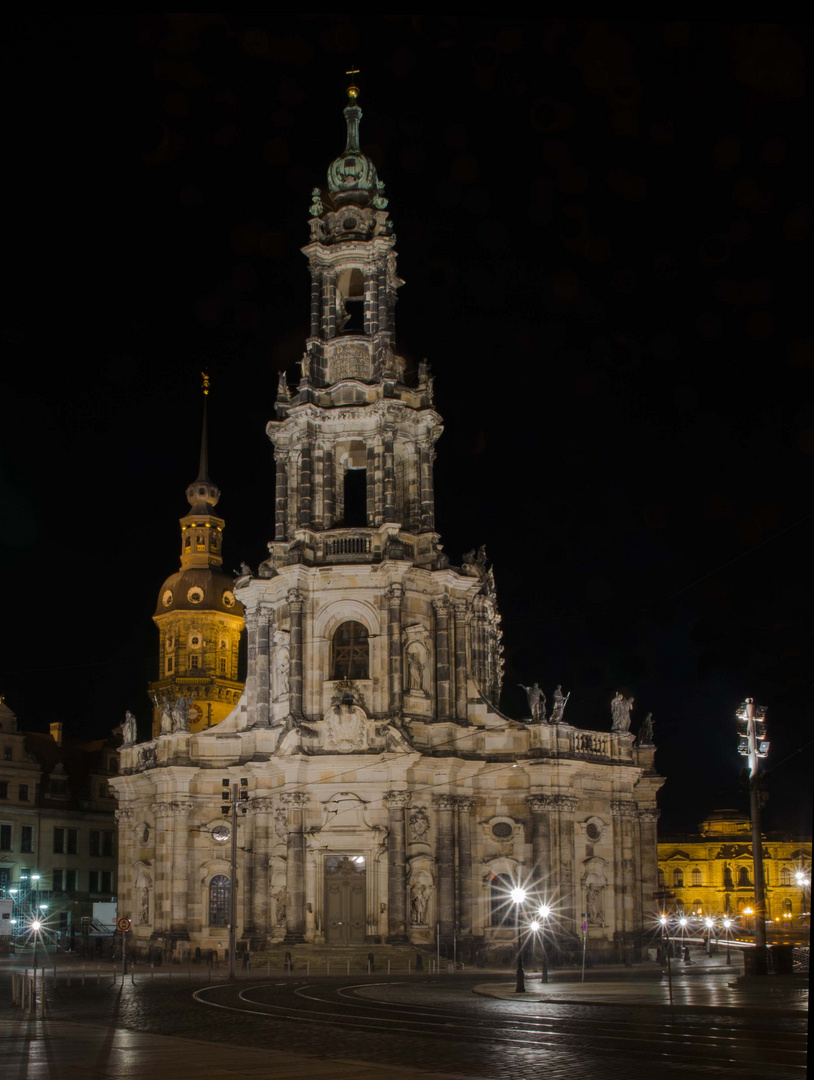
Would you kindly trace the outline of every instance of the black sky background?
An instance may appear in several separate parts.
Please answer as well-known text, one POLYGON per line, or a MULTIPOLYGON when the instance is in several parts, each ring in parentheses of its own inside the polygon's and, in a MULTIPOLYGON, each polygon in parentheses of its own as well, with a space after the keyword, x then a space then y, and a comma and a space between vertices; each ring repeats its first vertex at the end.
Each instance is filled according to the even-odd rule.
POLYGON ((436 463, 437 517, 451 561, 481 542, 494 562, 506 647, 505 711, 525 716, 520 680, 572 691, 567 719, 581 727, 610 727, 609 702, 617 688, 635 696, 634 726, 654 711, 664 828, 692 828, 713 807, 743 805, 733 712, 747 694, 769 707, 768 828, 811 829, 812 630, 811 593, 814 345, 810 328, 810 117, 804 80, 809 31, 793 25, 483 19, 434 16, 157 14, 6 18, 3 36, 6 302, 2 323, 3 693, 28 730, 61 718, 73 735, 102 735, 131 707, 149 733, 145 683, 156 674, 157 635, 150 620, 161 582, 177 568, 185 486, 196 476, 201 407, 199 371, 212 372, 210 470, 223 491, 227 565, 260 563, 272 533, 273 461, 263 426, 272 417, 278 370, 294 371, 307 332, 308 280, 305 259, 309 194, 344 145, 344 70, 361 68, 362 140, 387 187, 404 285, 397 312, 400 349, 411 365, 428 356, 445 425, 436 463))

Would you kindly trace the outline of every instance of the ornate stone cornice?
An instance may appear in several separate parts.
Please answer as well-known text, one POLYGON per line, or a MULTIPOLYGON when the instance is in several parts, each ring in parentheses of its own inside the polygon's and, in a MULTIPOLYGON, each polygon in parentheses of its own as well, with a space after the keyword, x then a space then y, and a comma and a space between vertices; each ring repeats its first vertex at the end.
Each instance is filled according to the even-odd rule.
POLYGON ((411 802, 411 793, 406 791, 392 791, 385 794, 383 800, 384 804, 390 809, 402 809, 408 807, 411 802))
POLYGON ((638 808, 635 802, 628 800, 611 800, 610 805, 612 815, 618 817, 635 817, 638 812, 638 808))
POLYGON ((286 806, 290 808, 301 808, 307 805, 309 801, 309 797, 307 793, 303 792, 289 792, 280 794, 280 801, 286 806))
POLYGON ((449 794, 433 795, 432 802, 433 807, 437 810, 453 810, 456 805, 456 796, 449 794))
POLYGON ((660 810, 656 808, 646 808, 637 810, 640 820, 654 823, 658 821, 660 817, 660 810))
POLYGON ((135 816, 134 811, 131 809, 122 808, 114 811, 114 818, 117 822, 121 822, 125 823, 133 821, 135 816))
POLYGON ((245 610, 244 615, 245 625, 248 632, 251 633, 256 630, 258 623, 258 614, 256 609, 252 610, 245 610))

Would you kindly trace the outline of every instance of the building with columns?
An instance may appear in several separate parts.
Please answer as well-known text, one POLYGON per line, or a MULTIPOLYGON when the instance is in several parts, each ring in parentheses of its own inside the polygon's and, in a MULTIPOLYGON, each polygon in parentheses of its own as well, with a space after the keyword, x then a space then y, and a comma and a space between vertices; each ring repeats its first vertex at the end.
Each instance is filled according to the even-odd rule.
MULTIPOLYGON (((358 92, 351 87, 345 112, 347 147, 329 166, 327 192, 314 189, 310 211, 310 330, 295 386, 282 374, 267 432, 275 450, 275 533, 257 573, 244 572, 232 588, 245 613, 248 654, 247 684, 236 706, 215 726, 173 730, 122 750, 116 793, 119 801, 120 911, 133 919, 136 948, 181 951, 223 947, 233 888, 237 890, 237 937, 253 949, 274 946, 431 945, 439 934, 444 949, 505 950, 515 942, 517 910, 508 893, 517 884, 528 890, 529 917, 541 901, 551 905, 550 931, 564 949, 580 948, 584 918, 590 952, 613 956, 638 945, 657 891, 656 794, 663 781, 654 770, 654 747, 622 726, 617 731, 577 729, 567 723, 562 698, 549 718, 538 706, 530 719, 513 719, 501 712, 502 645, 494 574, 481 547, 451 566, 436 529, 432 469, 442 421, 434 406, 432 374, 424 361, 413 371, 398 352, 394 325, 398 279, 393 225, 373 162, 360 150, 358 92), (224 785, 236 784, 245 797, 238 820, 236 875, 230 861, 230 828, 221 812, 224 785)), ((193 505, 191 516, 203 520, 204 508, 193 505)))

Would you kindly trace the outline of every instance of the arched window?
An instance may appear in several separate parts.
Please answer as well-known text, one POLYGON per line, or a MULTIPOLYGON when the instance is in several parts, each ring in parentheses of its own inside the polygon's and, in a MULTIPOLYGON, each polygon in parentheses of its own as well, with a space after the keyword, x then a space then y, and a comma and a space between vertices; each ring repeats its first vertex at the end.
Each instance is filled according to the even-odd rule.
POLYGON ((515 884, 509 875, 504 874, 493 876, 491 880, 491 894, 490 898, 491 926, 513 926, 517 907, 511 900, 510 893, 515 884))
POLYGON ((738 887, 749 887, 751 884, 749 877, 748 868, 745 866, 741 866, 738 871, 738 887))
POLYGON ((693 868, 691 873, 692 883, 693 886, 700 886, 702 883, 702 879, 701 872, 699 868, 693 868))
POLYGON ((210 880, 209 891, 209 925, 214 926, 226 926, 229 921, 230 909, 231 887, 230 879, 224 875, 216 875, 210 880))
POLYGON ((792 884, 791 872, 789 868, 784 866, 780 871, 780 884, 784 886, 788 886, 792 884))
POLYGON ((369 649, 367 629, 360 622, 349 621, 341 623, 334 634, 332 644, 331 680, 344 680, 367 679, 369 668, 369 649))
POLYGON ((792 911, 792 902, 790 898, 783 899, 783 910, 784 914, 790 914, 792 911))
POLYGON ((660 888, 665 888, 666 884, 665 874, 663 869, 659 868, 658 873, 658 883, 660 888))
POLYGON ((732 875, 732 869, 728 866, 724 866, 724 886, 726 889, 730 889, 734 888, 734 883, 732 875))
POLYGON ((699 916, 703 914, 703 905, 701 899, 697 899, 692 902, 692 914, 699 916))
POLYGON ((673 873, 673 887, 684 887, 684 877, 683 870, 676 868, 673 873))

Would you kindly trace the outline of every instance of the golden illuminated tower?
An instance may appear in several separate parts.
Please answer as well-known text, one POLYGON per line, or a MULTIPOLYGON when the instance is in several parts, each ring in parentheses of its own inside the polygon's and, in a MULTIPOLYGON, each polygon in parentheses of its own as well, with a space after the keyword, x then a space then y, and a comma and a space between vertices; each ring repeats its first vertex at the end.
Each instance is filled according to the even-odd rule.
POLYGON ((204 412, 198 477, 185 491, 191 509, 181 519, 181 568, 164 582, 160 590, 154 619, 160 633, 159 676, 149 687, 153 708, 153 736, 159 735, 162 712, 171 708, 182 694, 193 700, 188 712, 190 731, 197 731, 218 723, 231 711, 241 695, 244 684, 238 680, 238 654, 240 635, 244 627, 243 606, 233 595, 233 578, 222 570, 222 541, 224 520, 213 512, 221 493, 208 474, 206 395, 209 389, 209 378, 204 374, 204 412))

